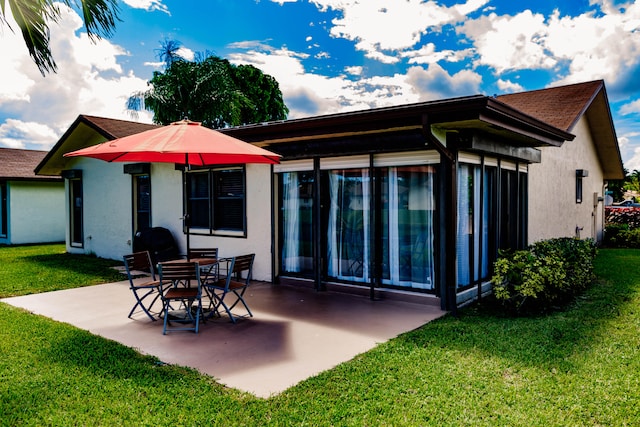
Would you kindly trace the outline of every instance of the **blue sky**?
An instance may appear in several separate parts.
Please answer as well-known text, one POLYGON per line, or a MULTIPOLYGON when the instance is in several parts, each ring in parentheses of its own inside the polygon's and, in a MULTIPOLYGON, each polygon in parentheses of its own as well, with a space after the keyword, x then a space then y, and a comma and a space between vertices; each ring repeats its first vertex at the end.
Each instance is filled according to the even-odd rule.
MULTIPOLYGON (((467 0, 426 1, 414 0, 211 0, 205 1, 171 0, 120 0, 120 20, 112 37, 91 44, 76 12, 63 6, 62 20, 51 26, 51 44, 59 72, 42 77, 30 59, 21 38, 5 26, 0 26, 0 45, 3 51, 2 76, 0 80, 0 147, 49 149, 80 113, 132 120, 125 108, 126 98, 136 91, 145 90, 154 70, 163 70, 156 53, 162 39, 180 40, 187 58, 197 52, 210 52, 236 63, 253 64, 278 80, 292 119, 296 118, 476 94, 492 95, 599 79, 605 81, 624 164, 629 170, 640 169, 640 77, 640 32, 640 5, 633 2, 595 0, 557 1, 467 0)), ((151 122, 150 114, 140 114, 138 120, 151 122)))

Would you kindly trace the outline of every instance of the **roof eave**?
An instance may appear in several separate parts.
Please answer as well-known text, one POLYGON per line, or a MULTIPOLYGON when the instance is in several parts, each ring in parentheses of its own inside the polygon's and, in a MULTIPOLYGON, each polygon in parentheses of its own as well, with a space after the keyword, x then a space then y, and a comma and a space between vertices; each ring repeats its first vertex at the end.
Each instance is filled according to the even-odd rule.
POLYGON ((472 127, 493 128, 519 135, 531 146, 560 145, 565 141, 574 139, 573 135, 520 112, 492 98, 480 95, 400 106, 306 118, 229 128, 221 131, 260 146, 267 146, 287 142, 333 139, 340 137, 421 129, 423 118, 427 114, 431 125, 455 129, 457 124, 465 123, 472 127))

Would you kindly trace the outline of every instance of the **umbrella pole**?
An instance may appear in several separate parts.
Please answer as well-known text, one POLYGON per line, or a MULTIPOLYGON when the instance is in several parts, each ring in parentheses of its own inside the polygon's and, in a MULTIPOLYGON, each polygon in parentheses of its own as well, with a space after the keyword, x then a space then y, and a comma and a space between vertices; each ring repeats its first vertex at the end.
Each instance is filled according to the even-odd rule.
POLYGON ((186 241, 187 261, 190 261, 190 219, 188 211, 188 191, 187 178, 186 171, 189 166, 188 157, 188 152, 185 155, 185 167, 182 173, 183 181, 183 188, 184 210, 185 210, 183 218, 184 223, 183 224, 185 229, 186 235, 186 241))

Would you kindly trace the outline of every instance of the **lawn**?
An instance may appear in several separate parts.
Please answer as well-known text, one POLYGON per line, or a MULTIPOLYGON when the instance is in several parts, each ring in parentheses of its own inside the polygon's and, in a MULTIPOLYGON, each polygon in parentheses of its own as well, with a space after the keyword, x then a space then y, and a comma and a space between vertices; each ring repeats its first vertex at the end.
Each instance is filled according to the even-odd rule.
MULTIPOLYGON (((448 316, 403 335, 267 400, 224 387, 192 370, 161 364, 155 359, 86 332, 0 303, 0 425, 189 425, 262 426, 267 425, 352 426, 404 425, 463 426, 629 426, 640 424, 640 250, 601 250, 596 260, 597 282, 568 309, 544 316, 515 319, 499 315, 487 307, 475 305, 461 310, 458 317, 448 316)), ((54 246, 0 248, 0 295, 13 295, 87 284, 84 274, 109 279, 109 262, 92 257, 74 257, 72 262, 54 246), (41 278, 16 287, 14 274, 32 268, 41 278), (15 271, 5 265, 25 263, 15 271)))

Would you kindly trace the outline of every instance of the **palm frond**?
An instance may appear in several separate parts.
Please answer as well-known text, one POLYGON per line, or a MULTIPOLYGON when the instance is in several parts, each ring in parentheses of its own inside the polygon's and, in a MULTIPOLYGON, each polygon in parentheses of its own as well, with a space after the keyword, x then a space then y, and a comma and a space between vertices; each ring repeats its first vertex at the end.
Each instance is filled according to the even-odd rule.
MULTIPOLYGON (((46 72, 55 72, 57 67, 52 55, 49 45, 49 29, 47 25, 47 20, 51 19, 55 20, 59 15, 59 11, 50 1, 44 0, 8 0, 9 5, 12 15, 21 31, 30 55, 40 71, 44 76, 46 72)), ((4 17, 5 10, 3 6, 2 12, 4 17)))
POLYGON ((120 20, 118 16, 119 8, 116 0, 81 0, 83 17, 87 33, 92 40, 102 37, 109 37, 114 33, 116 21, 120 20))

